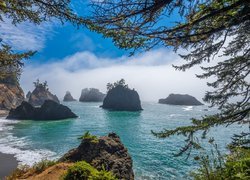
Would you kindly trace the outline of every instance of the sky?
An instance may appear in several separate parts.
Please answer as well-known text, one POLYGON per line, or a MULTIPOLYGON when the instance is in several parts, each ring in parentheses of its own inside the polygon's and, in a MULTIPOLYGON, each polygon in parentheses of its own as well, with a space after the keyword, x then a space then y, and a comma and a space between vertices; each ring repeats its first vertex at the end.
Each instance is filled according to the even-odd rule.
MULTIPOLYGON (((190 94, 201 100, 207 90, 206 81, 196 78, 195 74, 202 73, 198 66, 185 72, 175 71, 171 64, 179 65, 185 62, 170 49, 165 47, 159 47, 148 52, 136 54, 135 56, 129 57, 129 53, 114 46, 111 39, 105 39, 99 34, 90 31, 83 27, 78 29, 67 23, 63 25, 56 22, 46 22, 39 25, 35 25, 25 22, 15 26, 6 18, 5 22, 0 24, 0 32, 4 42, 9 44, 17 51, 35 50, 38 52, 29 60, 25 60, 25 64, 21 78, 20 83, 25 93, 34 89, 33 83, 37 78, 41 81, 47 81, 51 92, 62 99, 66 91, 70 91, 75 99, 79 99, 82 88, 99 88, 102 92, 106 92, 106 84, 109 82, 114 82, 123 78, 125 79, 130 88, 137 90, 142 101, 153 101, 157 102, 159 98, 165 98, 171 93, 190 94)), ((79 11, 86 9, 86 6, 77 6, 79 11)))

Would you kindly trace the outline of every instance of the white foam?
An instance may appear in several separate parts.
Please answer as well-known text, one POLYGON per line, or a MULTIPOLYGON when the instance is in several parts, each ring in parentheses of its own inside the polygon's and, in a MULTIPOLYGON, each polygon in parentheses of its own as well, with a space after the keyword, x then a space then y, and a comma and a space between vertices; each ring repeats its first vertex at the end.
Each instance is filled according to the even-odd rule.
POLYGON ((189 111, 193 110, 193 106, 186 106, 182 108, 184 111, 189 111))
POLYGON ((25 137, 20 138, 18 137, 13 136, 13 134, 9 131, 14 128, 14 124, 18 123, 19 121, 0 119, 0 152, 7 154, 12 154, 16 157, 19 162, 19 164, 24 164, 31 165, 42 160, 43 159, 55 159, 56 157, 56 153, 45 149, 38 149, 28 150, 24 148, 28 146, 29 146, 31 142, 25 137))

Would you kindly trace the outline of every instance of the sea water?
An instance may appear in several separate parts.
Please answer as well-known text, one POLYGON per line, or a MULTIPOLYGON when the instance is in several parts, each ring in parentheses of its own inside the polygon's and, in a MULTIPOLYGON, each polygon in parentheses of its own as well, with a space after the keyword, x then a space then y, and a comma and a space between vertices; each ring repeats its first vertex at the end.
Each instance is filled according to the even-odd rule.
MULTIPOLYGON (((194 170, 198 167, 192 157, 199 152, 192 152, 192 156, 187 159, 185 155, 178 157, 174 156, 183 145, 185 138, 182 136, 174 136, 169 138, 163 139, 156 138, 151 132, 151 130, 158 132, 164 129, 172 129, 179 126, 191 124, 190 117, 199 118, 207 114, 213 114, 217 111, 215 108, 211 109, 206 106, 175 106, 146 102, 142 103, 143 111, 137 112, 121 112, 104 110, 99 107, 101 103, 92 103, 70 102, 64 104, 71 108, 80 118, 57 121, 37 121, 25 120, 19 121, 0 119, 0 152, 14 154, 21 164, 26 164, 30 165, 43 159, 56 159, 60 157, 69 150, 78 146, 80 142, 78 138, 86 131, 99 136, 106 135, 110 132, 114 132, 118 134, 132 157, 133 161, 133 167, 135 174, 135 179, 162 179, 188 179, 189 172, 194 170)), ((213 128, 209 131, 209 136, 214 137, 222 152, 226 152, 226 144, 230 143, 230 138, 234 133, 238 133, 247 128, 235 124, 234 126, 213 128)), ((207 140, 203 140, 203 146, 209 148, 207 140)))

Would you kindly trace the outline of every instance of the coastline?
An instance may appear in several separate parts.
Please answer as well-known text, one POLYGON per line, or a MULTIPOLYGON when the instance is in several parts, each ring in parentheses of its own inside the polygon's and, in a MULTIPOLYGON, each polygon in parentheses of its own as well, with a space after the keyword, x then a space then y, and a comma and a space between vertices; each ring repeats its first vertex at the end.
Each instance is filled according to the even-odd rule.
POLYGON ((0 152, 0 179, 2 179, 7 176, 11 174, 11 172, 15 170, 16 169, 18 165, 18 161, 17 160, 14 156, 15 155, 9 154, 5 154, 0 152))

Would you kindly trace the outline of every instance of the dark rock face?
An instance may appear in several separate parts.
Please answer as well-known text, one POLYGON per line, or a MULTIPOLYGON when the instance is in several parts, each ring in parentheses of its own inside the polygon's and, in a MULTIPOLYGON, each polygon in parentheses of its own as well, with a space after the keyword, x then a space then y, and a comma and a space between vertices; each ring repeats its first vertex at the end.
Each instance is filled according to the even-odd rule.
POLYGON ((182 105, 193 106, 204 105, 200 102, 194 97, 186 94, 187 95, 177 94, 171 94, 165 99, 159 99, 159 103, 163 104, 178 105, 182 105))
POLYGON ((68 102, 72 101, 76 101, 72 96, 70 92, 68 91, 67 91, 64 97, 63 101, 68 102))
POLYGON ((108 91, 107 95, 105 98, 101 107, 105 109, 123 111, 138 111, 142 110, 140 99, 138 93, 134 90, 132 90, 123 86, 119 85, 115 87, 108 91))
POLYGON ((69 152, 62 157, 59 161, 66 162, 64 161, 73 162, 81 161, 83 160, 89 163, 100 171, 104 165, 106 170, 110 171, 119 179, 134 180, 134 175, 132 167, 132 159, 127 150, 122 143, 119 137, 115 133, 111 133, 107 135, 109 136, 105 136, 98 138, 97 142, 90 139, 83 139, 81 143, 78 148, 70 150, 69 152))
POLYGON ((31 105, 36 106, 41 106, 44 102, 46 100, 50 100, 54 101, 58 103, 60 103, 60 102, 56 95, 54 95, 50 92, 49 91, 48 89, 42 86, 37 86, 31 94, 29 99, 28 101, 31 105))
POLYGON ((45 100, 44 104, 40 107, 33 107, 30 103, 23 101, 22 104, 15 109, 11 109, 8 116, 7 115, 7 119, 11 119, 28 120, 57 120, 71 118, 75 118, 77 117, 68 107, 57 103, 51 100, 45 100))
POLYGON ((105 96, 105 94, 104 94, 97 89, 93 88, 86 88, 82 90, 81 95, 79 99, 80 102, 102 102, 105 96))
POLYGON ((29 90, 28 93, 26 94, 26 98, 28 101, 31 95, 31 92, 29 90))
POLYGON ((0 110, 7 111, 8 111, 12 108, 15 108, 21 104, 24 99, 24 93, 21 87, 17 84, 16 85, 12 84, 8 84, 0 83, 0 110))

